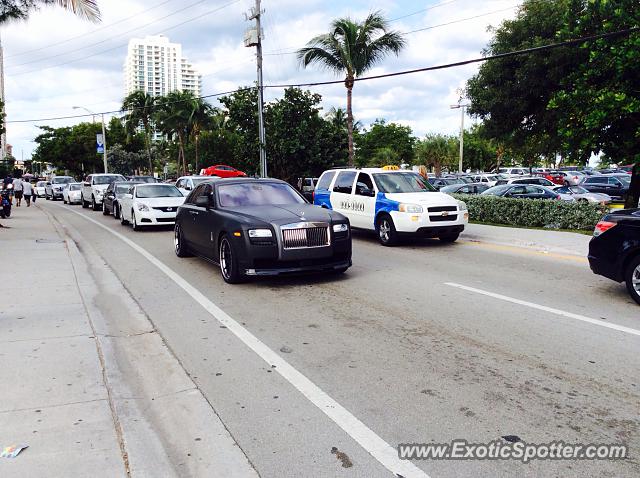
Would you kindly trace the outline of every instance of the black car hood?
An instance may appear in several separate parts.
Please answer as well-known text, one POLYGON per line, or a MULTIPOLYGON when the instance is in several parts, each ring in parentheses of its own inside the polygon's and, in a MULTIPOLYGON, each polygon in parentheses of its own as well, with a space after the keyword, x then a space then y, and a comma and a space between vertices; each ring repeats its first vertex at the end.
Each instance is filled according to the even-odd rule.
POLYGON ((270 223, 283 224, 305 221, 313 221, 330 222, 333 220, 344 220, 345 218, 341 214, 309 204, 303 204, 287 205, 251 206, 227 208, 235 213, 251 218, 270 223))

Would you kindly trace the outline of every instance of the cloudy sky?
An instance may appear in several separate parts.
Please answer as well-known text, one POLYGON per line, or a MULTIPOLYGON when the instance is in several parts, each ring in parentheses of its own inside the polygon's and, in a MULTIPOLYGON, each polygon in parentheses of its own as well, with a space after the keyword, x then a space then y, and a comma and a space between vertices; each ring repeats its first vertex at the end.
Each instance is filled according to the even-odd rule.
MULTIPOLYGON (((8 127, 7 141, 14 146, 14 156, 28 158, 35 146, 33 139, 38 133, 37 125, 63 126, 77 123, 83 119, 46 120, 50 118, 80 114, 73 106, 83 106, 95 112, 118 110, 124 93, 123 66, 129 38, 162 33, 172 41, 182 43, 184 53, 203 76, 203 96, 253 84, 255 80, 255 49, 243 47, 243 36, 248 24, 242 15, 255 3, 249 0, 98 0, 103 14, 101 24, 88 23, 59 8, 46 8, 32 15, 28 21, 3 25, 0 31, 5 54, 5 86, 8 127), (18 120, 38 120, 25 123, 12 123, 18 120)), ((362 20, 370 11, 379 10, 389 19, 394 30, 406 32, 407 46, 398 58, 389 57, 369 74, 377 74, 418 68, 477 57, 492 35, 486 29, 516 15, 518 2, 514 0, 352 0, 347 2, 334 0, 263 0, 264 54, 264 84, 285 84, 338 79, 332 73, 314 68, 303 70, 298 66, 294 52, 315 35, 326 32, 332 19, 345 16, 362 20)), ((418 137, 431 132, 455 133, 459 129, 460 113, 448 107, 458 101, 458 90, 477 69, 476 65, 357 83, 354 90, 354 116, 365 125, 382 118, 410 126, 418 137)), ((312 88, 322 95, 324 109, 345 106, 345 87, 339 84, 312 88)), ((282 95, 282 90, 268 89, 266 99, 282 95)))

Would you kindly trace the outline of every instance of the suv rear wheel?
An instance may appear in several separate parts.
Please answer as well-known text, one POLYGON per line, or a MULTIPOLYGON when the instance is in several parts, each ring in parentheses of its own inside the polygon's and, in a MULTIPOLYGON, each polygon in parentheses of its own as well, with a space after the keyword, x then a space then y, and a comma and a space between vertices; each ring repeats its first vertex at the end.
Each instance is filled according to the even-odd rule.
POLYGON ((627 269, 625 276, 625 280, 627 287, 629 293, 634 300, 640 305, 640 256, 637 256, 632 260, 627 269))

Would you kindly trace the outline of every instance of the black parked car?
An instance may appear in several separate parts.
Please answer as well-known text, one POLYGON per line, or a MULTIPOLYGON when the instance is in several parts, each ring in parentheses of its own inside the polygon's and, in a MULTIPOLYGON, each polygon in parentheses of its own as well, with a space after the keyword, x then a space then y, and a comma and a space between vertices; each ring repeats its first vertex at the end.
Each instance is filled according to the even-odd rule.
POLYGON ((596 274, 602 275, 617 282, 625 282, 630 295, 640 305, 640 209, 629 209, 616 211, 606 215, 602 219, 596 226, 593 237, 590 242, 588 257, 591 269, 596 274))
POLYGON ((105 191, 103 198, 103 208, 102 210, 104 215, 113 215, 115 219, 120 219, 119 202, 123 195, 127 193, 132 185, 141 183, 138 181, 116 181, 109 184, 109 185, 105 191))
POLYGON ((428 182, 437 190, 439 190, 443 187, 455 184, 465 184, 464 180, 457 178, 444 178, 428 178, 428 182))
POLYGON ((492 195, 502 197, 513 198, 536 199, 561 199, 561 196, 548 188, 542 186, 536 185, 509 184, 507 185, 500 185, 489 188, 480 194, 484 195, 492 195))
POLYGON ((486 184, 482 183, 469 183, 467 184, 457 184, 445 186, 440 189, 440 192, 451 194, 453 193, 462 194, 479 194, 488 189, 490 187, 486 184))
POLYGON ((597 175, 586 177, 585 179, 580 185, 590 192, 607 194, 615 200, 625 200, 630 187, 631 175, 624 173, 619 174, 597 175))
POLYGON ((231 178, 224 179, 216 178, 199 184, 188 196, 177 212, 175 231, 175 252, 180 258, 194 253, 218 263, 224 280, 229 283, 238 283, 250 276, 272 275, 310 271, 345 272, 351 265, 351 238, 349 220, 339 213, 311 205, 292 187, 286 182, 273 179, 231 178))

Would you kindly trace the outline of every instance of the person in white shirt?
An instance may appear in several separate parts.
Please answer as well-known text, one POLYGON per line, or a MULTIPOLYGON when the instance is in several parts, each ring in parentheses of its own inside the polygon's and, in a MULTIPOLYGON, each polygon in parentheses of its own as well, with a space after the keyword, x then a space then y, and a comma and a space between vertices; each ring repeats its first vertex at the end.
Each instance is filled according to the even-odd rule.
POLYGON ((14 179, 13 184, 14 194, 17 202, 16 207, 20 207, 23 194, 23 182, 21 178, 18 178, 14 179))
POLYGON ((33 188, 32 184, 28 181, 23 181, 22 185, 23 187, 23 195, 28 207, 30 207, 32 195, 33 195, 33 188))

